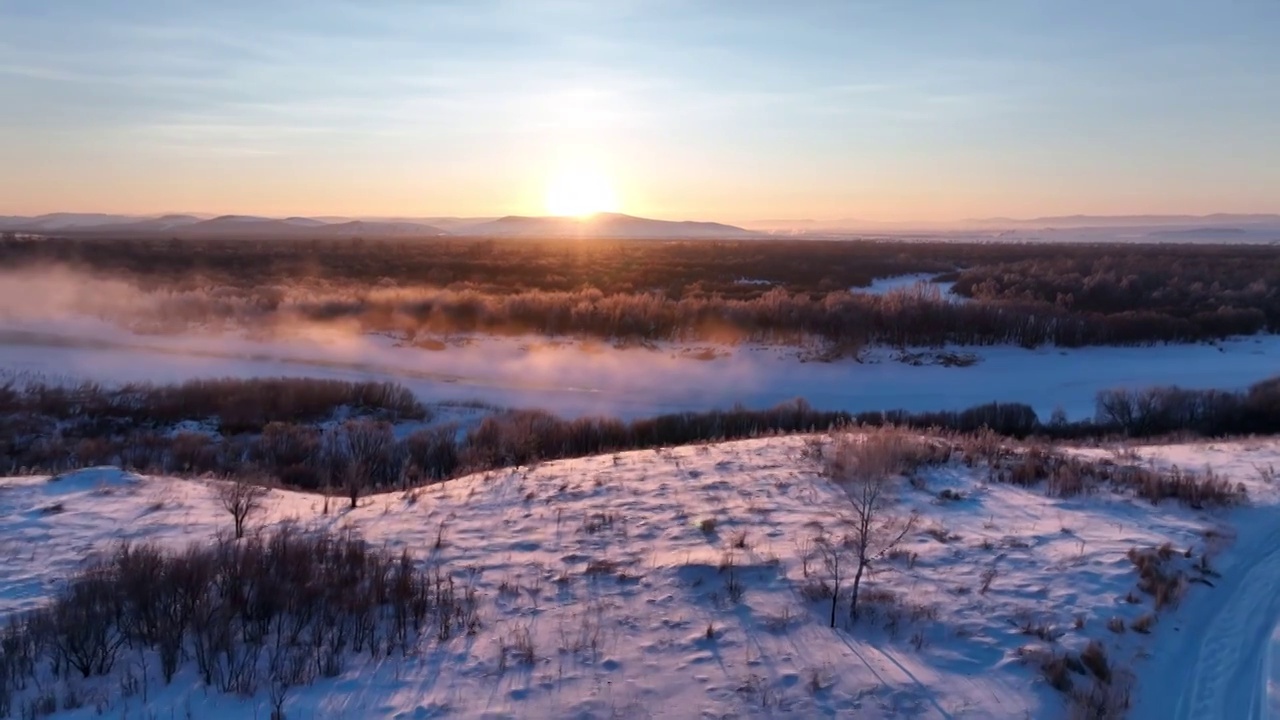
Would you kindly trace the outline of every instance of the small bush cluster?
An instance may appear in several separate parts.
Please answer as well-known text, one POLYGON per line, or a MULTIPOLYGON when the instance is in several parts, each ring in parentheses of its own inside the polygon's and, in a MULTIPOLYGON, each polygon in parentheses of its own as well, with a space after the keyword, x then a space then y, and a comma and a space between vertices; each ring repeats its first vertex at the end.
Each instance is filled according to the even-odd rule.
POLYGON ((40 697, 58 687, 72 692, 78 681, 111 674, 126 662, 141 658, 142 686, 150 667, 166 685, 188 667, 209 687, 247 696, 266 686, 278 710, 288 689, 341 674, 354 654, 377 657, 410 652, 428 638, 440 642, 479 629, 479 601, 473 589, 459 585, 445 567, 422 568, 405 553, 398 555, 372 548, 354 534, 303 532, 286 526, 269 535, 192 546, 179 553, 167 553, 153 545, 123 543, 108 557, 73 576, 45 608, 12 617, 0 635, 0 718, 19 709, 24 716, 39 715, 40 697))
POLYGON ((1103 644, 1092 639, 1080 653, 1033 650, 1025 652, 1024 657, 1037 665, 1041 675, 1049 685, 1067 697, 1068 718, 1084 720, 1119 720, 1125 716, 1131 704, 1132 676, 1128 671, 1115 667, 1109 658, 1103 644))
POLYGON ((995 449, 989 459, 994 480, 1026 487, 1043 485, 1047 494, 1056 497, 1071 497, 1093 493, 1105 488, 1128 492, 1153 504, 1166 500, 1172 500, 1194 508, 1234 506, 1242 503, 1248 498, 1243 484, 1233 483, 1209 471, 1195 473, 1175 467, 1165 470, 1126 464, 1118 464, 1110 460, 1094 460, 1053 452, 1041 446, 1031 446, 1022 453, 995 449))
POLYGON ((830 477, 839 478, 894 476, 913 473, 921 467, 944 464, 950 460, 953 448, 950 444, 907 431, 900 427, 891 426, 871 429, 859 436, 847 436, 840 439, 826 460, 824 470, 830 477))
POLYGON ((1127 554, 1128 559, 1132 562, 1139 575, 1137 587, 1139 591, 1153 598, 1154 607, 1158 611, 1177 606, 1188 587, 1187 575, 1178 566, 1182 558, 1181 554, 1174 551, 1168 543, 1157 548, 1131 548, 1127 554))

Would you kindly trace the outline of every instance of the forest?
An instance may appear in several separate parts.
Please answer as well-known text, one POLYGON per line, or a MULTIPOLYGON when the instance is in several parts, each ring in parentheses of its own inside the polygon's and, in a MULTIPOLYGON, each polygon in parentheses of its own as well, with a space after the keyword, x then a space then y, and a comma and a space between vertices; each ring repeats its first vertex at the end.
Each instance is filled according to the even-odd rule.
POLYGON ((867 345, 1136 345, 1213 340, 1280 329, 1280 249, 1269 246, 1183 245, 1074 245, 766 239, 745 241, 491 240, 195 240, 84 237, 0 240, 0 263, 21 273, 53 268, 129 284, 146 299, 120 311, 119 320, 174 331, 214 324, 263 329, 303 322, 352 324, 362 331, 395 332, 410 338, 452 333, 567 335, 611 340, 803 343, 815 339, 844 350, 867 345), (876 279, 922 273, 950 286, 923 284, 883 294, 857 292, 876 279))

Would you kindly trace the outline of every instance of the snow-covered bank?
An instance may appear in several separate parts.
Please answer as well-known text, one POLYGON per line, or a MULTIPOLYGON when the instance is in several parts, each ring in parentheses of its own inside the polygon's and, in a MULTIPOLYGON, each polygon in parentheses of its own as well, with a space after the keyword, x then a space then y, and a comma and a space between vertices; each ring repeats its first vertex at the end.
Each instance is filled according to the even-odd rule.
POLYGON ((1252 506, 1231 511, 1221 518, 1223 532, 1233 537, 1214 564, 1222 577, 1211 590, 1192 592, 1181 606, 1159 630, 1144 663, 1131 718, 1138 720, 1260 720, 1277 717, 1276 632, 1280 619, 1280 489, 1275 483, 1280 477, 1280 444, 1273 440, 1142 447, 1136 450, 1142 459, 1158 466, 1209 467, 1249 486, 1252 506))
POLYGON ((1058 407, 1074 419, 1091 417, 1098 390, 1120 386, 1179 385, 1190 388, 1240 389, 1280 372, 1280 336, 1260 336, 1202 345, 1078 349, 993 347, 956 349, 977 356, 974 366, 913 365, 895 360, 899 352, 877 347, 863 353, 862 361, 804 362, 794 348, 757 346, 621 348, 600 344, 530 338, 469 337, 433 350, 407 346, 393 338, 332 333, 303 335, 287 340, 256 341, 229 335, 137 336, 101 323, 8 326, 0 330, 0 369, 105 381, 178 381, 195 377, 284 375, 393 380, 406 385, 426 401, 475 399, 506 407, 539 407, 563 416, 606 414, 628 419, 678 411, 699 411, 741 403, 758 409, 802 396, 819 409, 858 411, 901 409, 913 411, 956 410, 994 401, 1028 403, 1045 419, 1058 407))
MULTIPOLYGON (((824 570, 806 556, 805 543, 823 528, 837 528, 848 500, 817 472, 802 438, 778 438, 564 461, 466 478, 413 493, 374 495, 350 512, 310 494, 274 491, 254 525, 296 524, 359 530, 371 543, 463 569, 483 600, 479 633, 425 646, 408 657, 389 656, 289 693, 287 717, 761 717, 787 713, 805 717, 1050 718, 1065 716, 1063 700, 1024 659, 1026 647, 1078 649, 1089 638, 1106 637, 1115 666, 1137 671, 1140 700, 1169 690, 1160 685, 1183 659, 1166 654, 1167 644, 1193 634, 1194 608, 1223 603, 1222 589, 1194 587, 1184 608, 1160 618, 1153 633, 1113 635, 1106 627, 1115 618, 1130 625, 1148 611, 1148 601, 1127 602, 1136 578, 1127 551, 1171 542, 1177 547, 1205 548, 1205 531, 1247 511, 1196 511, 1169 502, 1156 506, 1108 491, 1066 499, 1047 497, 1042 489, 989 482, 987 468, 957 462, 920 472, 915 483, 902 483, 895 511, 918 510, 924 519, 895 557, 875 564, 864 588, 865 616, 849 630, 827 628, 825 600, 805 600, 804 587, 824 570), (532 650, 528 663, 502 663, 503 642, 527 634, 532 650), (735 577, 743 584, 737 600, 726 585, 735 577)), ((71 571, 118 539, 154 540, 172 548, 206 540, 231 525, 209 484, 100 470, 72 474, 53 483, 39 477, 0 480, 0 537, 10 560, 0 567, 0 615, 39 605, 71 571)), ((174 707, 196 719, 268 715, 266 697, 239 699, 204 690, 192 676, 166 686, 154 679, 149 707, 174 707)), ((1190 468, 1234 456, 1202 445, 1154 449, 1190 468)), ((146 716, 139 697, 124 698, 111 686, 99 689, 108 716, 146 716)), ((1275 500, 1250 474, 1241 476, 1260 505, 1275 500)), ((1238 566, 1228 548, 1219 567, 1228 579, 1238 566)), ((95 718, 92 705, 59 716, 95 718)), ((1271 442, 1257 445, 1256 458, 1278 451, 1271 442)), ((1247 466, 1223 466, 1232 479, 1247 466)))

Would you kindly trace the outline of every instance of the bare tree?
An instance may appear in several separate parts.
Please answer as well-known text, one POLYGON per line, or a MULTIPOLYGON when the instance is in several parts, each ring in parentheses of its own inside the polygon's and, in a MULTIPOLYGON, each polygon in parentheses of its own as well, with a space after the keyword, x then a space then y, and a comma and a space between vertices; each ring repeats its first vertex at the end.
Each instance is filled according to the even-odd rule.
POLYGON ((857 620, 860 583, 867 568, 899 544, 915 526, 918 516, 915 512, 903 516, 892 513, 894 499, 892 491, 903 470, 919 462, 927 453, 920 440, 899 431, 870 433, 861 437, 846 437, 838 444, 834 456, 828 464, 828 471, 833 480, 843 489, 850 500, 853 509, 850 532, 844 542, 852 552, 853 570, 850 619, 857 620))
POLYGON ((1145 435, 1153 431, 1162 411, 1163 401, 1178 393, 1175 388, 1149 388, 1142 390, 1130 390, 1121 388, 1101 391, 1096 395, 1096 408, 1095 417, 1098 423, 1119 425, 1127 434, 1135 436, 1145 435))
POLYGON ((346 466, 343 479, 343 486, 349 499, 351 509, 357 508, 359 499, 366 486, 370 484, 370 474, 364 462, 351 462, 346 466))
POLYGON ((235 538, 240 540, 244 535, 245 525, 249 516, 261 510, 267 491, 265 487, 242 478, 225 482, 219 485, 217 491, 220 504, 233 517, 235 538))
POLYGON ((836 618, 841 589, 847 570, 846 555, 852 546, 852 536, 846 535, 836 540, 823 535, 817 535, 813 541, 813 546, 822 560, 825 569, 832 584, 831 592, 830 627, 834 628, 836 624, 836 618))
POLYGON ((397 444, 392 427, 389 423, 360 419, 346 422, 341 426, 335 449, 346 456, 342 476, 352 508, 356 508, 359 497, 366 488, 394 486, 403 474, 405 455, 403 447, 397 444))
POLYGON ((49 646, 64 665, 77 670, 86 678, 96 675, 106 675, 114 665, 120 648, 127 640, 117 620, 120 615, 120 597, 114 590, 109 570, 97 566, 86 571, 71 582, 42 621, 50 623, 49 646))

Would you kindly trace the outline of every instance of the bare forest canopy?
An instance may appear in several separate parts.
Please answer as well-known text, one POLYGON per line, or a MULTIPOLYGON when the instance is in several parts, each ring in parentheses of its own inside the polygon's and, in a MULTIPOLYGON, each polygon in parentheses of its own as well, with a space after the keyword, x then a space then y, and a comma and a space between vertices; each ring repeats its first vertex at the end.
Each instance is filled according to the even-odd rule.
POLYGON ((780 240, 684 241, 447 239, 369 240, 58 238, 8 238, 0 240, 0 266, 27 274, 55 267, 127 284, 154 296, 141 320, 175 328, 217 322, 260 328, 277 323, 349 321, 366 331, 536 333, 641 340, 755 340, 781 342, 818 338, 837 345, 896 344, 1134 345, 1208 340, 1280 329, 1280 247, 1167 244, 1084 245, 780 240), (952 285, 955 297, 919 287, 879 296, 848 292, 875 279, 921 273, 952 285))

